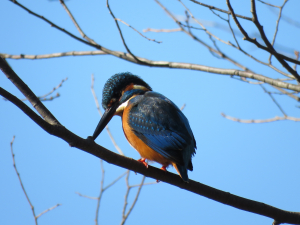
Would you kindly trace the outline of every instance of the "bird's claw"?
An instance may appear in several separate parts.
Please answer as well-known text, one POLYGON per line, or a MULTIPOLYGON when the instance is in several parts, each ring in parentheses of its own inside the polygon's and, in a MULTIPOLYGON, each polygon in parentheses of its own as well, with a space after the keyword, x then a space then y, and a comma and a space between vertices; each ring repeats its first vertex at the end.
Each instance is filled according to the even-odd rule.
POLYGON ((136 160, 144 164, 147 169, 148 167, 148 165, 145 158, 140 158, 142 159, 136 160))

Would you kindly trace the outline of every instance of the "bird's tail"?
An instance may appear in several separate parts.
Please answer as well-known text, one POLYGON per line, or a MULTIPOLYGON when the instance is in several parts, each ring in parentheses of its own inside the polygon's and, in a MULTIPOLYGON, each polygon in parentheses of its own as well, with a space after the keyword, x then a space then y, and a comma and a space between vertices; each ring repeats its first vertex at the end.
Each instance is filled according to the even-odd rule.
POLYGON ((188 177, 187 168, 178 164, 173 163, 173 166, 176 170, 180 176, 183 180, 183 181, 188 182, 188 177))

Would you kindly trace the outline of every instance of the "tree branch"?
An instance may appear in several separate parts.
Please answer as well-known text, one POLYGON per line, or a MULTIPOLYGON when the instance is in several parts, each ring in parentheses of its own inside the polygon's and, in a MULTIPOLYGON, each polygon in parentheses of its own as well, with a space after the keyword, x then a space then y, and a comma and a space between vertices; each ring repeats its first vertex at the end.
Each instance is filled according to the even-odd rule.
MULTIPOLYGON (((189 0, 195 3, 208 8, 212 10, 216 10, 227 14, 231 14, 231 12, 229 11, 224 10, 216 7, 214 6, 209 5, 199 2, 195 0, 189 0)), ((249 17, 244 16, 236 14, 237 17, 251 21, 253 20, 249 17)))
MULTIPOLYGON (((185 63, 162 61, 155 61, 149 60, 145 58, 130 55, 123 52, 113 51, 103 47, 98 44, 93 44, 86 41, 74 35, 62 28, 40 15, 37 14, 28 9, 24 6, 14 0, 9 0, 21 7, 27 11, 31 14, 43 20, 51 25, 56 28, 79 41, 103 51, 108 54, 110 54, 122 59, 138 64, 143 65, 158 67, 174 68, 181 69, 188 69, 202 71, 219 74, 226 75, 234 75, 254 79, 282 88, 284 88, 296 91, 300 91, 300 86, 298 85, 291 84, 280 81, 257 74, 248 72, 230 69, 225 69, 209 67, 196 64, 185 63)), ((294 59, 294 63, 300 64, 300 62, 294 59)), ((218 52, 218 53, 225 57, 225 55, 218 52)))
MULTIPOLYGON (((254 23, 258 29, 263 40, 266 45, 268 50, 267 51, 274 55, 284 68, 285 68, 296 78, 299 83, 300 81, 300 77, 297 71, 293 70, 293 69, 288 63, 284 61, 284 58, 279 55, 267 38, 263 29, 263 26, 259 23, 258 18, 256 12, 255 0, 251 0, 251 12, 253 16, 253 21, 254 23)), ((228 2, 230 1, 228 0, 227 0, 228 2)))
MULTIPOLYGON (((177 175, 169 172, 163 171, 157 168, 150 166, 147 168, 139 162, 133 159, 112 152, 97 144, 90 138, 84 139, 76 135, 60 124, 49 124, 36 115, 37 116, 32 116, 33 111, 20 100, 16 101, 11 94, 7 94, 1 87, 0 94, 18 107, 35 122, 42 125, 46 122, 47 126, 42 126, 40 127, 49 133, 66 141, 70 146, 75 147, 95 156, 102 159, 111 164, 134 171, 137 173, 143 174, 144 176, 153 178, 191 192, 239 209, 251 212, 271 218, 279 222, 283 223, 300 224, 300 212, 295 212, 285 211, 263 203, 251 200, 234 195, 208 186, 189 179, 189 183, 183 182, 181 178, 177 175), (44 123, 39 123, 41 119, 44 123)), ((32 102, 36 99, 39 101, 35 95, 31 95, 32 92, 28 86, 19 85, 24 82, 17 79, 18 80, 14 80, 14 84, 18 87, 22 88, 25 96, 28 96, 29 101, 32 102)), ((3 63, 0 63, 0 67, 2 71, 8 74, 14 73, 11 68, 3 63)), ((43 105, 40 101, 39 104, 43 105)))
POLYGON ((228 7, 231 13, 232 17, 236 24, 239 29, 244 36, 244 38, 243 39, 255 44, 258 48, 262 49, 272 54, 277 58, 278 57, 285 60, 298 64, 300 64, 300 61, 293 59, 281 54, 276 52, 272 46, 271 45, 271 49, 267 44, 267 47, 260 44, 256 39, 257 38, 250 38, 248 34, 241 25, 237 19, 237 17, 231 5, 229 0, 226 0, 228 7))
POLYGON ((297 122, 300 122, 300 118, 298 118, 287 116, 280 117, 278 116, 273 117, 275 118, 263 119, 241 119, 227 115, 223 113, 220 114, 225 118, 236 122, 245 123, 265 123, 278 121, 285 120, 289 120, 297 122))
POLYGON ((0 68, 6 76, 23 94, 30 102, 33 106, 45 120, 51 124, 60 124, 57 120, 51 113, 41 102, 38 98, 18 76, 10 67, 6 61, 6 60, 1 57, 0 58, 0 68))
POLYGON ((45 54, 39 55, 25 55, 27 54, 13 55, 4 53, 0 53, 0 56, 4 58, 19 59, 33 59, 31 60, 38 59, 46 59, 59 57, 70 56, 78 56, 97 55, 106 55, 108 54, 104 52, 99 50, 95 50, 97 51, 74 51, 58 53, 45 54))

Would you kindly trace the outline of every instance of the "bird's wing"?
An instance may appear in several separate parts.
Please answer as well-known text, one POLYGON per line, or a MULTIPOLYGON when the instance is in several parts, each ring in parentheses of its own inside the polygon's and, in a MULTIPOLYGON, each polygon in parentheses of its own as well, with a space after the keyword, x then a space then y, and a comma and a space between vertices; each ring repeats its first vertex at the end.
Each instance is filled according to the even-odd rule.
POLYGON ((163 95, 153 92, 148 92, 144 95, 138 96, 131 100, 130 104, 134 104, 129 113, 129 123, 135 134, 146 144, 151 148, 163 156, 171 160, 180 165, 184 165, 190 161, 190 157, 195 153, 196 144, 189 124, 186 118, 177 106, 163 95), (192 151, 189 155, 189 159, 185 159, 183 152, 189 145, 192 145, 192 151))

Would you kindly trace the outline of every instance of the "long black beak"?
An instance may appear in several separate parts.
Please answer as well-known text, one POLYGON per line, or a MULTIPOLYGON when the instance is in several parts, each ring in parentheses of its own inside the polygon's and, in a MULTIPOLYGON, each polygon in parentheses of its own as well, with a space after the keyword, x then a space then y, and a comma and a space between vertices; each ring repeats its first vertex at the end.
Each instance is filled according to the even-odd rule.
POLYGON ((97 126, 92 137, 92 138, 94 141, 106 126, 111 119, 114 115, 119 105, 118 102, 116 102, 109 108, 107 108, 100 120, 100 121, 97 126))

